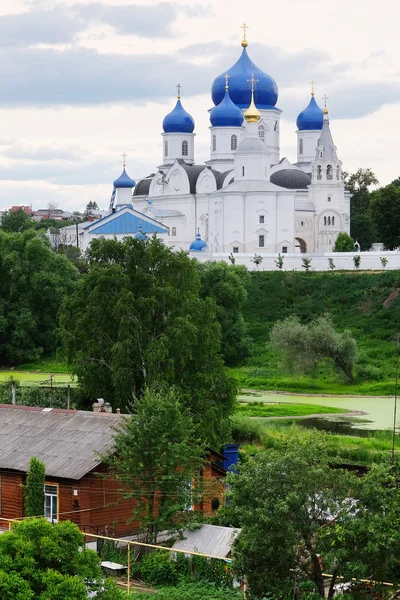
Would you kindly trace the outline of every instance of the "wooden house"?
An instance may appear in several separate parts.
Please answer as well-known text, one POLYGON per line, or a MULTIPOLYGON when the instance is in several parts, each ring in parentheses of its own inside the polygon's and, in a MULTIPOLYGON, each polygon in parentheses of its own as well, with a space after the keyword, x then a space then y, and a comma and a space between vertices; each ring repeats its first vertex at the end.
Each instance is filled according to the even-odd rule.
MULTIPOLYGON (((134 500, 125 500, 119 484, 108 471, 108 467, 101 463, 101 455, 112 452, 115 429, 123 415, 106 412, 95 412, 7 405, 0 405, 0 526, 7 527, 7 519, 19 519, 24 517, 23 491, 30 460, 34 456, 46 465, 45 502, 45 517, 52 521, 72 520, 85 532, 123 536, 138 533, 138 522, 127 523, 134 510, 134 500)), ((211 487, 212 493, 204 495, 200 503, 190 508, 210 514, 218 508, 223 496, 224 486, 222 480, 226 473, 223 467, 223 456, 210 449, 202 475, 205 481, 215 481, 216 485, 211 487)))

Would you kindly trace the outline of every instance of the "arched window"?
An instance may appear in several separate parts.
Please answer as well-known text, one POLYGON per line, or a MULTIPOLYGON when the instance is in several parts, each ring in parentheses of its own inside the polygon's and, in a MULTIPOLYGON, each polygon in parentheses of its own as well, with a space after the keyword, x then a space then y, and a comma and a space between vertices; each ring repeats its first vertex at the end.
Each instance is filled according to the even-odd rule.
POLYGON ((242 176, 246 175, 245 174, 245 168, 246 167, 242 166, 242 176))
POLYGON ((328 165, 326 170, 326 174, 327 180, 332 180, 333 176, 332 169, 332 165, 328 165))
POLYGON ((336 179, 339 180, 340 180, 340 166, 338 165, 336 169, 336 179))
POLYGON ((331 218, 329 215, 328 220, 328 226, 332 225, 331 224, 331 218))
POLYGON ((304 145, 302 137, 299 141, 299 154, 302 155, 303 153, 303 151, 304 145))
POLYGON ((327 223, 327 219, 325 216, 324 218, 324 223, 325 227, 327 223))
POLYGON ((165 157, 168 157, 168 141, 165 141, 164 146, 164 151, 165 157))
POLYGON ((172 227, 171 234, 174 238, 176 235, 176 227, 172 227))
POLYGON ((328 196, 327 201, 330 202, 331 202, 331 198, 332 197, 328 196))
POLYGON ((182 144, 182 156, 188 156, 188 143, 187 141, 183 141, 182 144))
POLYGON ((262 125, 258 127, 258 136, 263 142, 265 139, 265 130, 263 126, 262 125))
POLYGON ((320 164, 317 168, 317 179, 320 180, 321 180, 322 176, 322 168, 320 164))
POLYGON ((236 135, 232 135, 231 138, 231 150, 236 150, 237 148, 237 137, 236 135))
POLYGON ((216 137, 217 136, 213 135, 212 140, 212 151, 216 151, 216 137))
POLYGON ((332 225, 336 224, 335 223, 335 218, 336 217, 332 216, 332 225))

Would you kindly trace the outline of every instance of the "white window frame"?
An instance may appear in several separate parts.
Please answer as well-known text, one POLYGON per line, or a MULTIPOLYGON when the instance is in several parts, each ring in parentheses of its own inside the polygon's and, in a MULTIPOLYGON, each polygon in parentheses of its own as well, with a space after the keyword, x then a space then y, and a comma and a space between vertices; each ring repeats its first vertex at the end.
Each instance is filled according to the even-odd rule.
POLYGON ((265 224, 265 215, 259 215, 259 224, 265 224))
POLYGON ((59 518, 59 484, 52 482, 45 482, 44 489, 45 500, 44 505, 44 515, 47 520, 52 523, 58 522, 59 518))
POLYGON ((265 247, 265 235, 260 235, 258 236, 259 238, 258 243, 258 247, 263 248, 265 247))

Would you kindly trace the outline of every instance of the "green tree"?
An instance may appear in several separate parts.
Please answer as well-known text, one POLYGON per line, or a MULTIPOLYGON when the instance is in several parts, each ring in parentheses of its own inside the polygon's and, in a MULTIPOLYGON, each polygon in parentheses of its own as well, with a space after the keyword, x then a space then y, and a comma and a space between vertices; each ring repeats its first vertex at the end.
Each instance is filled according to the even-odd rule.
POLYGON ((305 270, 306 272, 310 272, 311 268, 312 259, 303 257, 305 258, 302 259, 302 266, 305 270))
POLYGON ((124 408, 141 395, 145 388, 162 383, 180 388, 185 406, 192 410, 193 418, 202 425, 202 435, 211 444, 226 437, 229 425, 228 418, 235 406, 236 385, 226 372, 221 354, 221 334, 216 315, 216 306, 212 298, 200 298, 201 281, 197 264, 184 252, 176 252, 155 238, 145 242, 126 237, 123 242, 101 239, 93 241, 88 252, 88 272, 82 275, 77 290, 66 299, 60 312, 60 334, 69 363, 85 392, 94 397, 104 397, 116 407, 124 408))
POLYGON ((370 211, 370 187, 378 185, 378 180, 373 172, 370 168, 365 169, 359 168, 356 172, 352 174, 345 172, 344 177, 345 188, 352 194, 351 201, 351 212, 350 233, 353 239, 358 239, 362 250, 368 250, 376 239, 376 234, 374 225, 370 211))
POLYGON ((36 517, 43 516, 45 499, 44 493, 45 477, 45 464, 40 461, 35 457, 32 457, 30 461, 30 465, 28 473, 24 493, 25 517, 36 517))
POLYGON ((156 543, 158 533, 163 530, 178 530, 185 522, 185 506, 192 503, 192 496, 197 491, 191 486, 204 462, 204 446, 199 440, 198 432, 189 413, 180 402, 178 392, 172 390, 146 390, 141 398, 136 402, 133 414, 123 422, 115 437, 115 453, 107 460, 117 480, 121 482, 123 497, 134 498, 138 500, 131 519, 138 520, 150 543, 156 543))
POLYGON ((221 349, 223 357, 227 364, 234 365, 251 354, 252 346, 251 340, 247 333, 246 325, 243 316, 243 311, 247 298, 246 287, 250 280, 250 275, 247 269, 241 266, 229 265, 223 262, 198 263, 201 280, 201 288, 200 295, 204 298, 213 298, 217 306, 217 316, 221 329, 221 349))
POLYGON ((334 262, 333 258, 328 258, 328 262, 329 270, 333 270, 337 267, 336 266, 334 262))
POLYGON ((247 576, 251 593, 262 599, 267 591, 273 597, 297 597, 296 591, 302 583, 309 581, 317 594, 325 599, 323 571, 334 574, 327 600, 333 597, 335 584, 340 575, 345 583, 353 577, 392 581, 398 560, 400 538, 395 506, 399 500, 398 488, 387 486, 389 471, 377 473, 375 469, 363 479, 342 469, 332 469, 331 465, 339 461, 326 436, 311 434, 278 443, 274 448, 247 459, 239 468, 239 474, 230 476, 230 511, 242 529, 234 550, 234 568, 242 575, 247 576))
POLYGON ((263 259, 261 255, 255 253, 253 258, 250 260, 256 265, 257 271, 260 264, 261 264, 263 259))
POLYGON ((71 600, 87 600, 89 583, 92 590, 97 593, 96 597, 100 600, 116 600, 123 597, 112 582, 105 582, 99 564, 99 559, 95 551, 84 549, 84 537, 76 525, 66 521, 52 525, 44 519, 28 519, 24 521, 13 523, 12 530, 4 532, 0 539, 0 597, 4 600, 12 599, 29 600, 61 600, 67 598, 71 600), (11 595, 18 589, 20 595, 11 595))
POLYGON ((1 229, 8 233, 20 233, 34 227, 34 223, 30 215, 27 214, 23 209, 19 209, 14 211, 10 210, 4 213, 1 219, 1 229))
POLYGON ((327 358, 331 359, 336 367, 343 371, 349 380, 353 381, 353 372, 357 357, 357 345, 350 331, 345 331, 341 333, 336 332, 331 317, 327 315, 323 315, 308 324, 301 324, 299 317, 293 316, 275 324, 270 335, 271 346, 280 353, 282 361, 288 370, 315 374, 317 366, 322 360, 327 358))
POLYGON ((33 229, 22 233, 14 233, 10 234, 0 231, 0 364, 18 364, 25 361, 33 361, 44 355, 54 352, 57 346, 55 333, 57 314, 63 297, 72 291, 76 282, 78 271, 64 256, 54 253, 46 236, 38 235, 33 229))
POLYGON ((375 225, 379 242, 382 242, 386 248, 391 249, 397 248, 400 244, 400 187, 391 184, 376 191, 371 194, 371 212, 375 225))
POLYGON ((385 269, 388 263, 388 259, 385 257, 380 257, 380 261, 383 269, 385 269))
POLYGON ((98 211, 99 209, 98 205, 96 201, 89 201, 86 207, 84 215, 88 216, 92 215, 94 211, 98 211))
POLYGON ((354 266, 357 270, 360 266, 361 262, 361 256, 358 254, 353 257, 353 260, 354 266))
POLYGON ((340 232, 336 240, 335 245, 333 249, 334 252, 353 252, 354 250, 354 239, 351 237, 345 232, 340 232))
POLYGON ((284 258, 279 252, 277 259, 274 261, 276 266, 279 270, 282 270, 284 262, 284 258))

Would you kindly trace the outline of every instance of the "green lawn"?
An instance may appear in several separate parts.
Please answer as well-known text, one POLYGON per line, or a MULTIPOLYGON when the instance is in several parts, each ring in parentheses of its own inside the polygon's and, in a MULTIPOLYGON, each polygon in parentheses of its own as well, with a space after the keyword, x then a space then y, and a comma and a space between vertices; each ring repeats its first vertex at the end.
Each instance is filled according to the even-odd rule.
POLYGON ((237 411, 241 415, 251 417, 290 417, 305 416, 315 414, 324 414, 343 413, 348 411, 344 409, 326 406, 305 404, 277 403, 250 402, 245 404, 240 404, 237 411))
MULTIPOLYGON (((18 382, 23 386, 38 386, 42 384, 48 386, 50 385, 50 373, 40 372, 41 373, 29 372, 25 372, 13 370, 14 371, 0 371, 0 384, 8 381, 12 378, 18 382)), ((53 381, 53 386, 65 386, 69 384, 74 387, 78 384, 73 380, 69 374, 54 374, 53 381)))

